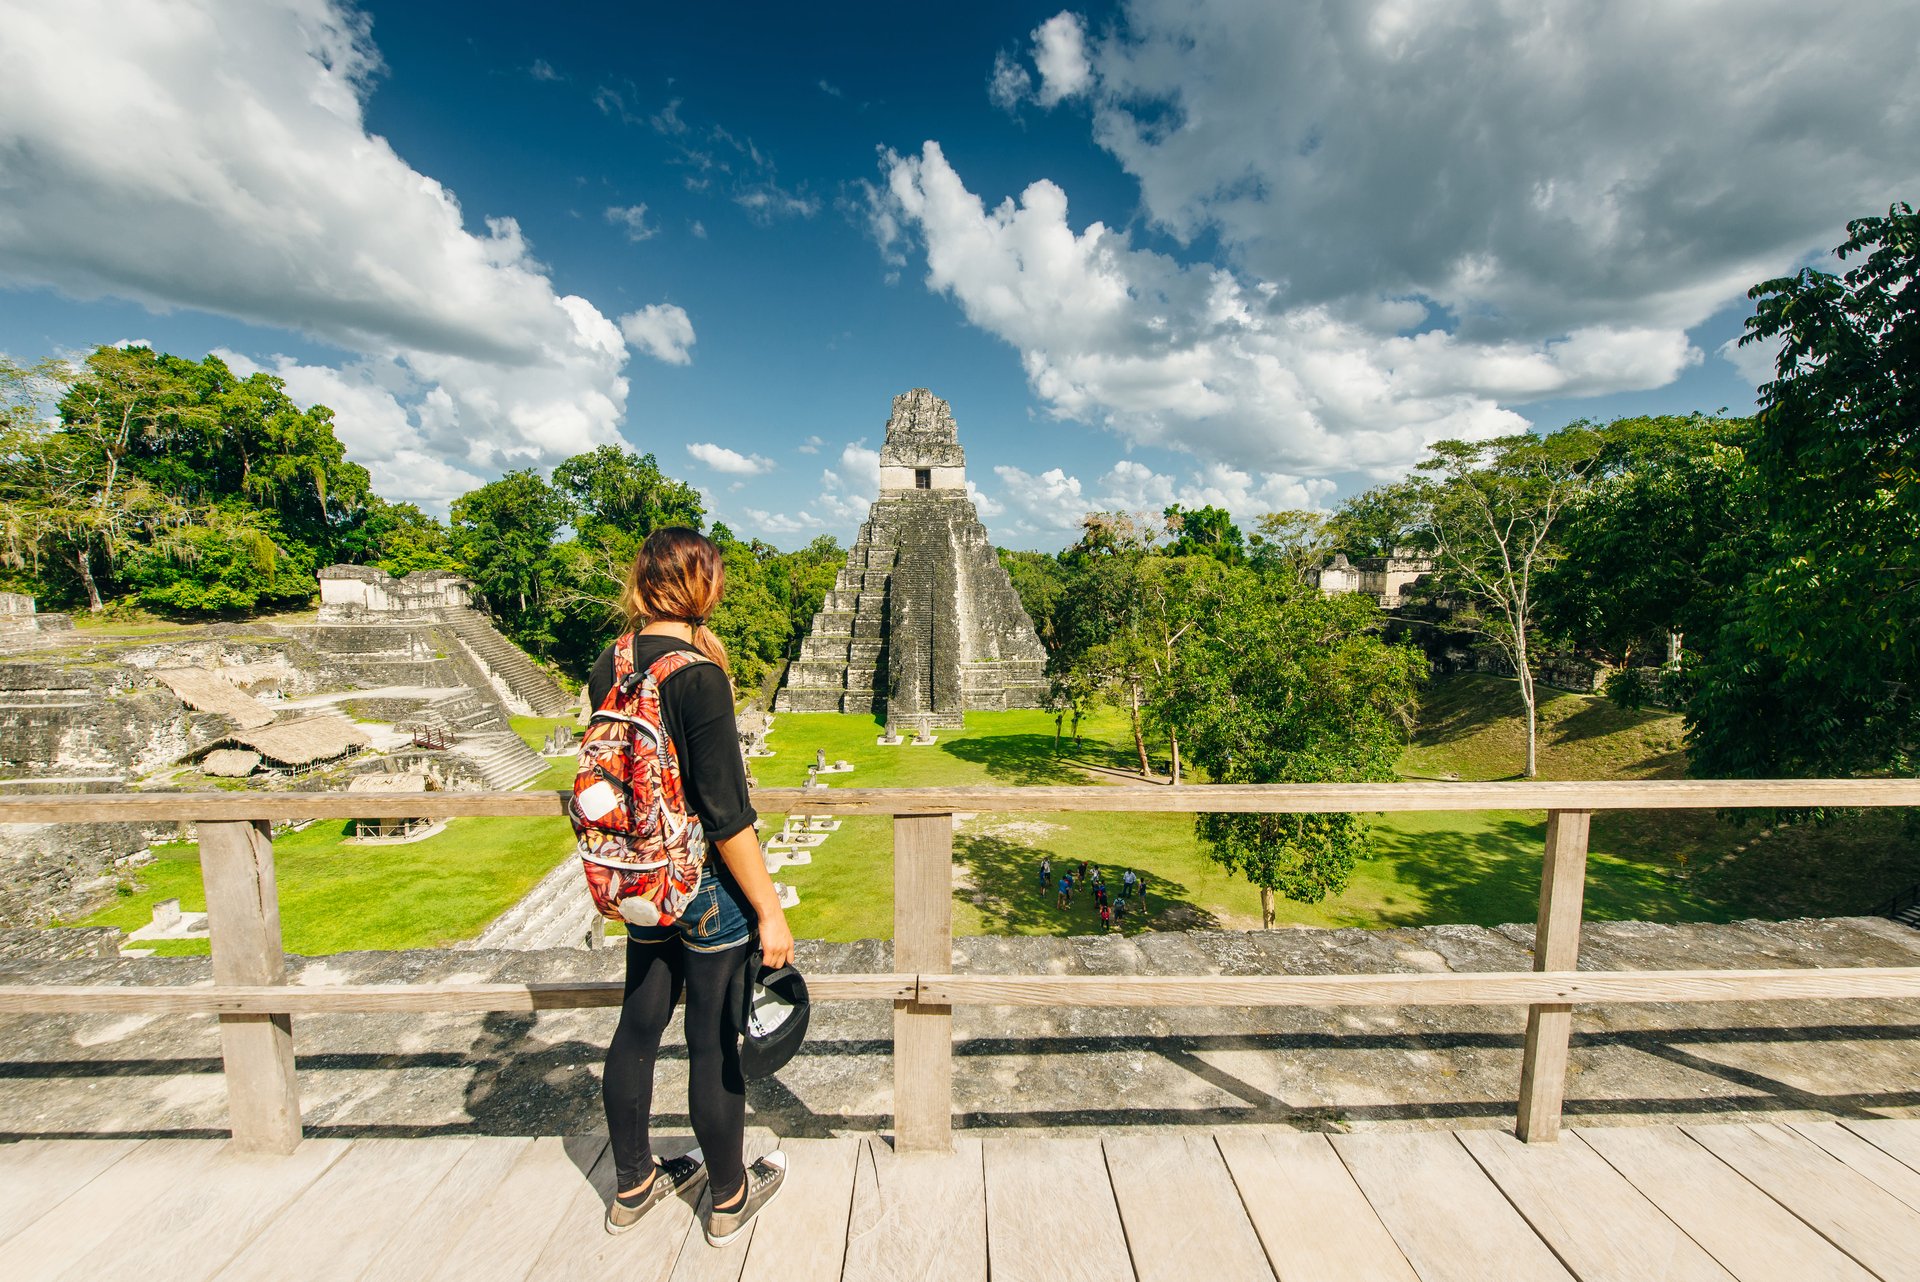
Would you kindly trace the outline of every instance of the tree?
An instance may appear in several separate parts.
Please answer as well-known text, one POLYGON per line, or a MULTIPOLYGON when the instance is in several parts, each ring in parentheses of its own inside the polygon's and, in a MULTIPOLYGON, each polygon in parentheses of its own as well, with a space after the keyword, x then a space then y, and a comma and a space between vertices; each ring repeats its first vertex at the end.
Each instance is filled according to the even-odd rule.
MULTIPOLYGON (((1425 659, 1411 647, 1388 644, 1378 636, 1379 607, 1356 593, 1328 597, 1290 579, 1231 572, 1209 581, 1189 607, 1208 622, 1185 658, 1181 700, 1170 712, 1185 729, 1191 759, 1216 783, 1366 782, 1393 779, 1425 659)), ((1370 834, 1363 815, 1338 814, 1201 814, 1195 829, 1213 859, 1260 888, 1263 927, 1273 926, 1275 894, 1308 904, 1344 890, 1356 862, 1370 851, 1370 834)))
POLYGON ((1556 524, 1570 503, 1581 495, 1600 452, 1601 437, 1582 422, 1546 436, 1520 435, 1478 442, 1442 441, 1430 447, 1430 457, 1418 465, 1424 474, 1404 486, 1415 537, 1433 551, 1442 591, 1459 600, 1455 621, 1490 638, 1514 668, 1526 720, 1525 778, 1537 775, 1537 700, 1532 662, 1532 633, 1536 623, 1535 582, 1557 561, 1556 524))
POLYGON ((1351 558, 1386 556, 1407 542, 1414 532, 1413 493, 1406 485, 1389 485, 1374 488, 1348 498, 1327 522, 1326 531, 1330 551, 1342 552, 1351 558))
POLYGON ((678 525, 701 531, 706 516, 702 502, 692 486, 664 475, 652 453, 641 455, 618 445, 603 445, 590 452, 576 455, 555 466, 551 484, 569 500, 576 526, 584 532, 600 526, 623 533, 637 546, 656 528, 678 525))
POLYGON ((454 570, 459 567, 446 526, 411 503, 393 503, 377 496, 370 496, 351 528, 343 532, 339 545, 351 563, 372 565, 398 577, 420 570, 454 570))
POLYGON ((1553 630, 1623 669, 1608 686, 1609 694, 1626 702, 1639 697, 1632 660, 1650 647, 1663 647, 1668 667, 1677 666, 1684 637, 1707 638, 1717 627, 1732 593, 1763 549, 1760 503, 1747 453, 1751 421, 1693 416, 1620 419, 1600 431, 1603 445, 1592 487, 1569 509, 1560 534, 1561 557, 1539 582, 1540 613, 1553 630))
POLYGON ((1249 561, 1259 572, 1284 574, 1302 582, 1323 561, 1333 542, 1328 520, 1322 513, 1303 510, 1284 510, 1264 514, 1257 518, 1255 532, 1249 540, 1249 561))
POLYGON ((530 468, 511 472, 456 499, 450 509, 452 541, 463 568, 486 599, 505 616, 510 632, 532 639, 544 632, 534 608, 543 604, 543 591, 550 577, 552 548, 559 532, 570 516, 565 498, 530 468))
MULTIPOLYGON (((1147 559, 1160 532, 1151 520, 1134 514, 1103 512, 1086 515, 1081 539, 1061 555, 1066 580, 1056 608, 1056 644, 1048 663, 1056 694, 1095 691, 1128 710, 1141 773, 1150 779, 1152 772, 1146 746, 1142 709, 1150 655, 1143 627, 1142 563, 1147 559)), ((1078 724, 1079 703, 1069 702, 1078 724)))
POLYGON ((1058 557, 1031 551, 1015 551, 999 547, 996 551, 1000 563, 1007 571, 1012 585, 1044 648, 1051 654, 1057 643, 1054 614, 1067 585, 1067 575, 1058 557))
POLYGON ((1243 536, 1226 510, 1213 505, 1188 509, 1174 503, 1165 509, 1163 515, 1167 534, 1173 541, 1165 550, 1169 556, 1207 555, 1229 563, 1240 561, 1244 555, 1243 536))
POLYGON ((1811 269, 1759 284, 1749 294, 1757 304, 1742 343, 1779 342, 1775 379, 1760 389, 1761 404, 1748 450, 1764 526, 1755 561, 1726 604, 1718 632, 1684 671, 1691 765, 1706 776, 1913 772, 1920 735, 1920 489, 1920 216, 1898 203, 1885 216, 1853 220, 1837 256, 1854 264, 1841 276, 1811 269))

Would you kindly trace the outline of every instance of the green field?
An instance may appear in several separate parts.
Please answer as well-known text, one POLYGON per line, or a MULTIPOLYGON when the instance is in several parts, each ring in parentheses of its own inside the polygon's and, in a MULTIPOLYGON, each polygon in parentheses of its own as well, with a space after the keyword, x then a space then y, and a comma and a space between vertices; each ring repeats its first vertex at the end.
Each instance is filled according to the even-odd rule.
MULTIPOLYGON (((1920 878, 1920 839, 1894 814, 1844 816, 1828 824, 1770 828, 1698 812, 1600 813, 1593 825, 1587 903, 1592 919, 1701 920, 1862 912, 1920 878)), ((469 937, 526 891, 567 849, 570 835, 559 819, 465 819, 419 844, 385 847, 341 846, 344 824, 317 825, 275 840, 286 945, 294 953, 429 946, 469 937)), ((1084 934, 1098 929, 1088 897, 1063 911, 1037 883, 1038 860, 1093 861, 1113 875, 1130 865, 1146 877, 1149 915, 1129 921, 1128 930, 1258 925, 1258 892, 1214 866, 1194 839, 1189 815, 1069 812, 971 815, 956 827, 955 928, 961 934, 1084 934)), ((1376 927, 1448 922, 1488 924, 1532 920, 1545 821, 1537 811, 1377 815, 1374 856, 1359 865, 1345 893, 1314 906, 1279 901, 1281 924, 1376 927)), ((1081 741, 1056 744, 1053 718, 1041 712, 972 713, 963 731, 945 730, 933 746, 878 747, 871 717, 780 713, 768 742, 778 755, 752 763, 761 786, 798 786, 817 749, 855 763, 855 772, 828 776, 835 786, 877 787, 964 784, 1109 786, 1136 762, 1124 715, 1109 710, 1083 722, 1081 741)), ((1547 691, 1542 708, 1541 774, 1548 779, 1677 777, 1685 769, 1680 721, 1669 713, 1623 711, 1600 699, 1547 691)), ((812 864, 778 873, 802 895, 789 920, 799 936, 841 940, 890 935, 892 904, 891 819, 855 817, 815 850, 812 864)), ((1480 675, 1434 681, 1401 767, 1407 777, 1505 778, 1516 775, 1523 743, 1514 683, 1480 675)), ((154 900, 178 895, 187 909, 202 909, 193 845, 156 847, 158 859, 114 906, 83 923, 134 927, 146 921, 154 900)), ((514 728, 535 745, 559 719, 518 718, 514 728)), ((563 760, 533 786, 566 787, 572 766, 563 760)), ((766 815, 766 834, 778 831, 782 816, 766 815)), ((205 950, 203 942, 167 946, 168 950, 205 950)))

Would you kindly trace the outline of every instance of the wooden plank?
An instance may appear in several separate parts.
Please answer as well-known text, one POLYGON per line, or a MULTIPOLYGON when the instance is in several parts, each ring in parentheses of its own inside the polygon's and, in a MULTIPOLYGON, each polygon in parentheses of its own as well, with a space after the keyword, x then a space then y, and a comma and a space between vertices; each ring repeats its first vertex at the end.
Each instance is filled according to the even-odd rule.
MULTIPOLYGON (((890 788, 758 789, 751 796, 757 808, 770 813, 924 815, 962 811, 1072 811, 1321 813, 1406 811, 1680 809, 1920 806, 1920 779, 1884 779, 1642 780, 1339 784, 890 788)), ((207 793, 39 795, 0 797, 0 823, 188 821, 505 816, 564 816, 568 792, 438 792, 386 795, 337 793, 265 794, 207 793)))
POLYGON ((1896 1119, 1863 1119, 1843 1123, 1847 1128, 1912 1169, 1920 1170, 1920 1120, 1896 1119))
POLYGON ((1438 1132, 1379 1132, 1333 1136, 1331 1144, 1402 1252, 1424 1282, 1538 1282, 1572 1277, 1450 1133, 1438 1132))
POLYGON ((995 1282, 1133 1282, 1134 1275, 1100 1140, 1092 1138, 1025 1138, 983 1140, 990 1272, 995 1282))
POLYGON ((984 1005, 1163 1006, 1526 1005, 1543 1002, 1594 1003, 1700 1002, 1920 996, 1920 967, 1662 971, 1422 973, 1339 975, 1195 976, 921 975, 919 985, 922 1000, 984 1005))
MULTIPOLYGON (((0 1014, 61 1013, 286 1013, 290 1014, 532 1011, 620 1006, 624 990, 620 981, 467 984, 261 985, 184 986, 88 985, 0 985, 0 1014)), ((814 1001, 911 999, 916 993, 916 976, 888 974, 808 976, 809 997, 814 1001)))
POLYGON ((1920 1282, 1920 1213, 1803 1137, 1774 1124, 1689 1126, 1682 1128, 1687 1134, 1885 1282, 1920 1282))
POLYGON ((860 1139, 849 1137, 833 1139, 788 1139, 781 1146, 789 1161, 789 1176, 779 1196, 762 1211, 741 1275, 741 1282, 838 1282, 845 1257, 856 1167, 864 1144, 860 1139))
POLYGON ((1554 1254, 1584 1282, 1639 1282, 1643 1279, 1660 1279, 1664 1282, 1734 1282, 1730 1274, 1590 1148, 1578 1143, 1529 1145, 1499 1130, 1457 1131, 1456 1138, 1554 1254))
MULTIPOLYGON (((426 1275, 468 1235, 477 1218, 485 1211, 503 1181, 533 1146, 532 1138, 475 1136, 472 1145, 435 1187, 430 1198, 413 1204, 419 1209, 408 1232, 390 1238, 379 1250, 362 1278, 384 1282, 416 1282, 426 1275)), ((479 1276, 490 1279, 496 1275, 482 1272, 479 1276)))
POLYGON ((316 1140, 285 1156, 249 1152, 223 1140, 156 1140, 140 1146, 7 1243, 6 1270, 10 1278, 95 1278, 122 1275, 153 1279, 204 1279, 219 1270, 350 1148, 350 1140, 316 1140))
POLYGON ((859 1150, 847 1228, 846 1254, 842 1275, 846 1282, 984 1282, 988 1276, 986 1211, 981 1141, 963 1136, 947 1154, 899 1153, 879 1138, 863 1142, 859 1150))
POLYGON ((1865 1282, 1873 1276, 1711 1153, 1673 1127, 1584 1127, 1564 1143, 1584 1142, 1741 1282, 1865 1282))
MULTIPOLYGON (((528 1275, 532 1278, 564 1278, 576 1282, 605 1279, 609 1282, 663 1282, 672 1274, 685 1248, 700 1240, 695 1213, 704 1193, 704 1185, 654 1206, 638 1224, 618 1236, 605 1233, 604 1220, 616 1178, 610 1146, 599 1155, 584 1185, 577 1188, 558 1216, 552 1232, 528 1275)), ((679 1155, 694 1147, 691 1137, 655 1136, 654 1151, 663 1158, 679 1155)))
MULTIPOLYGON (((897 816, 894 827, 895 894, 893 964, 898 971, 947 970, 952 964, 952 815, 897 816)), ((902 1151, 946 1152, 951 1148, 952 1006, 922 996, 894 1004, 894 1129, 896 1146, 902 1151)))
MULTIPOLYGON (((425 1277, 452 1282, 470 1282, 474 1278, 503 1279, 527 1277, 568 1209, 578 1205, 576 1196, 608 1144, 605 1134, 564 1137, 539 1137, 533 1140, 468 1221, 466 1227, 425 1277)), ((605 1234, 598 1222, 590 1221, 579 1230, 605 1234)))
POLYGON ((1791 1123, 1790 1128, 1912 1208, 1920 1209, 1920 1171, 1906 1165, 1837 1122, 1791 1123))
MULTIPOLYGON (((1535 973, 1515 972, 1230 976, 810 975, 812 1000, 910 1000, 917 991, 928 1006, 975 1005, 1182 1006, 1526 1005, 1552 1000, 1596 1004, 1920 997, 1920 967, 1535 973)), ((524 1011, 618 1006, 622 992, 619 981, 578 983, 271 986, 0 985, 0 1014, 70 1013, 171 1014, 284 1011, 289 1014, 524 1011)))
POLYGON ((424 1208, 434 1207, 438 1184, 475 1144, 473 1137, 374 1139, 360 1140, 216 1275, 223 1282, 281 1282, 294 1277, 306 1282, 351 1281, 360 1277, 393 1237, 410 1230, 424 1208))
POLYGON ((1281 1280, 1365 1278, 1377 1282, 1417 1282, 1417 1276, 1323 1134, 1221 1132, 1216 1140, 1272 1268, 1281 1280))
MULTIPOLYGON (((1549 813, 1536 932, 1533 969, 1537 972, 1569 972, 1577 970, 1579 935, 1583 913, 1590 812, 1558 810, 1549 813)), ((1530 1005, 1524 1045, 1516 1133, 1525 1142, 1549 1142, 1557 1137, 1560 1126, 1571 1024, 1571 1003, 1559 1002, 1530 1005)))
MULTIPOLYGON (((210 933, 213 978, 217 985, 271 986, 284 984, 285 966, 269 824, 260 821, 204 823, 200 828, 201 865, 210 933)), ((292 1152, 301 1140, 300 1113, 290 1022, 288 1014, 223 1014, 219 1016, 230 1125, 235 1145, 247 1150, 283 1154, 292 1152)))
MULTIPOLYGON (((1113 1192, 1120 1214, 1132 1262, 1139 1281, 1272 1282, 1274 1275, 1224 1159, 1209 1135, 1181 1132, 1168 1134, 1131 1133, 1109 1137, 1103 1142, 1113 1192)), ((1064 1204, 1052 1209, 1069 1218, 1078 1209, 1064 1204)))
POLYGON ((16 1235, 141 1145, 142 1140, 29 1141, 0 1146, 0 1245, 16 1235))
MULTIPOLYGON (((775 1200, 750 1222, 740 1236, 723 1246, 715 1247, 706 1242, 703 1229, 704 1215, 711 1206, 711 1189, 706 1190, 671 1271, 669 1282, 738 1282, 753 1244, 765 1229, 765 1216, 794 1192, 796 1183, 805 1178, 793 1169, 790 1156, 788 1176, 775 1200)), ((750 1163, 778 1147, 779 1143, 768 1134, 748 1135, 743 1146, 745 1160, 750 1163)), ((843 1233, 832 1234, 832 1249, 837 1258, 844 1241, 843 1233)), ((775 1250, 791 1251, 793 1243, 782 1244, 774 1238, 775 1250)))

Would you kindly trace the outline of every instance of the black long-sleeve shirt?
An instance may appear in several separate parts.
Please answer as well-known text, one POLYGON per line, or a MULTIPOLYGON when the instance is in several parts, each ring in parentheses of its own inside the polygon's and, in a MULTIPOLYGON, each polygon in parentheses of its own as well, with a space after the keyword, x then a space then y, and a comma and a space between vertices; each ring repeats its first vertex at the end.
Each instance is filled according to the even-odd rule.
MULTIPOLYGON (((726 676, 716 664, 702 663, 683 668, 660 686, 662 723, 676 750, 690 807, 699 818, 709 843, 721 841, 752 825, 758 817, 751 803, 733 707, 732 692, 726 676)), ((642 670, 672 650, 695 650, 695 646, 666 635, 636 635, 635 669, 642 670)), ((604 650, 590 676, 588 691, 593 708, 600 708, 614 682, 614 651, 611 645, 604 650)))

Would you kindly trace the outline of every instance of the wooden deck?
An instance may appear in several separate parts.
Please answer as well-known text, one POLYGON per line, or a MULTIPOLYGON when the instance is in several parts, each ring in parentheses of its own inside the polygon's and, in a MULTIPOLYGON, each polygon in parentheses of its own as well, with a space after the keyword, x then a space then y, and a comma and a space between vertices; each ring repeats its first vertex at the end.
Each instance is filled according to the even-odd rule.
POLYGON ((600 1228, 612 1171, 604 1137, 307 1140, 292 1157, 244 1156, 224 1142, 174 1139, 23 1142, 0 1148, 0 1275, 12 1279, 124 1276, 142 1279, 539 1279, 716 1282, 961 1279, 1045 1282, 1343 1279, 1495 1282, 1504 1279, 1920 1280, 1920 1121, 1871 1120, 1774 1126, 1616 1127, 1566 1131, 1557 1144, 1522 1145, 1505 1131, 1310 1133, 1173 1130, 1078 1138, 961 1137, 952 1156, 896 1155, 883 1139, 789 1140, 790 1182, 749 1233, 724 1250, 706 1246, 688 1204, 670 1201, 618 1239, 600 1228))

